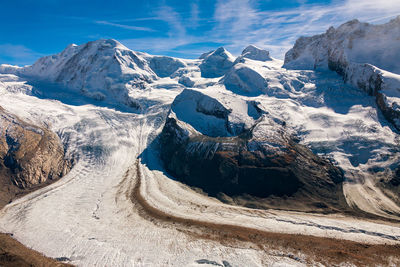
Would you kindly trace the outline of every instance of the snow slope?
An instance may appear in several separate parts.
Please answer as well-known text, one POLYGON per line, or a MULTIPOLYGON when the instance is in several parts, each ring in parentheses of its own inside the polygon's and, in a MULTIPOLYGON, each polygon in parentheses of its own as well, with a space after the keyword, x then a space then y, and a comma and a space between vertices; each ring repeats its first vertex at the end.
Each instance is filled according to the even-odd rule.
POLYGON ((379 25, 374 25, 366 23, 362 23, 357 20, 353 20, 345 23, 336 29, 332 27, 327 30, 326 33, 309 37, 302 37, 297 40, 293 48, 286 53, 285 58, 285 67, 297 69, 328 69, 330 64, 334 63, 346 64, 350 62, 359 64, 363 64, 367 63, 394 73, 400 74, 400 68, 397 60, 400 49, 400 44, 398 41, 400 37, 400 16, 385 24, 379 25))
POLYGON ((309 69, 332 70, 343 76, 344 80, 376 97, 377 104, 385 117, 399 130, 400 128, 400 112, 397 107, 400 105, 400 90, 399 81, 400 68, 398 62, 398 56, 400 52, 400 16, 383 25, 373 25, 366 23, 362 23, 357 20, 350 21, 342 25, 336 29, 332 27, 324 34, 307 37, 302 37, 297 40, 293 48, 286 53, 284 67, 291 69, 309 69))

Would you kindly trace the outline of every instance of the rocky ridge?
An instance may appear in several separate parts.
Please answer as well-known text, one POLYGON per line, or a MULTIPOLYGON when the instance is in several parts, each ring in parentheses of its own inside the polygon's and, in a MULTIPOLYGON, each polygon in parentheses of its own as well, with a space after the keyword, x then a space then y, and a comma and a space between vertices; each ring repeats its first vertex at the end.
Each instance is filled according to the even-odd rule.
POLYGON ((71 161, 64 158, 64 149, 57 135, 47 129, 30 124, 21 120, 17 117, 0 108, 0 176, 2 185, 2 192, 8 196, 2 196, 2 200, 6 202, 6 198, 12 199, 14 194, 19 193, 21 188, 25 190, 32 187, 49 181, 58 179, 68 173, 72 165, 71 161))

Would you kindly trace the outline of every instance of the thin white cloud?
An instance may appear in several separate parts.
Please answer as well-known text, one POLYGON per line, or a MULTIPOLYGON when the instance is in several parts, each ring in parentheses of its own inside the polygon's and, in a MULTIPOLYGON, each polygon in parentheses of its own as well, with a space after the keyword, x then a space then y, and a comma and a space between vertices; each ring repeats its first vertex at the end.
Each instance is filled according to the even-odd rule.
POLYGON ((356 18, 361 21, 373 23, 383 23, 400 14, 400 0, 382 0, 378 1, 374 0, 336 0, 329 4, 309 4, 305 1, 298 1, 299 6, 290 9, 271 11, 263 11, 256 9, 260 1, 240 0, 219 0, 216 5, 214 17, 217 23, 210 35, 210 40, 217 40, 222 43, 227 43, 226 47, 230 49, 234 54, 238 54, 244 47, 251 43, 270 49, 272 55, 279 58, 283 58, 284 54, 294 43, 297 38, 301 36, 308 36, 325 32, 331 25, 336 27, 345 22, 356 18))
POLYGON ((193 1, 195 2, 191 3, 190 19, 190 23, 189 27, 194 28, 198 27, 199 25, 199 19, 200 21, 199 15, 200 13, 198 1, 193 1))
POLYGON ((138 31, 154 32, 156 30, 146 27, 132 26, 130 25, 120 24, 107 21, 101 20, 97 21, 94 21, 94 23, 102 25, 113 26, 111 27, 116 27, 129 30, 138 31))
POLYGON ((253 7, 253 1, 249 0, 231 0, 227 1, 223 0, 218 0, 215 9, 214 18, 217 22, 216 28, 213 30, 220 31, 224 31, 227 33, 235 33, 242 32, 246 30, 257 22, 259 18, 259 14, 253 7))
POLYGON ((190 5, 189 12, 179 13, 173 8, 165 4, 155 7, 149 17, 143 18, 128 19, 116 21, 101 21, 110 26, 133 27, 122 23, 130 21, 139 21, 158 20, 166 23, 168 28, 164 37, 159 35, 144 38, 121 40, 124 44, 133 49, 153 53, 160 54, 172 52, 177 53, 177 49, 187 49, 182 52, 198 51, 199 46, 189 47, 197 43, 215 43, 222 44, 235 55, 240 54, 243 48, 250 44, 254 44, 260 47, 270 50, 272 57, 283 58, 285 53, 292 47, 296 39, 301 36, 309 36, 325 32, 331 26, 336 27, 349 20, 356 18, 362 21, 373 23, 383 23, 400 14, 400 0, 380 0, 378 4, 376 0, 334 0, 329 4, 310 4, 304 0, 297 0, 298 6, 279 10, 258 9, 261 3, 265 5, 269 3, 261 0, 217 0, 212 18, 204 18, 200 12, 204 7, 204 3, 200 1, 193 1, 190 5), (195 27, 206 26, 209 30, 200 34, 192 31, 195 27))
POLYGON ((0 44, 0 64, 6 63, 7 64, 11 64, 23 66, 23 65, 30 64, 38 58, 44 55, 30 49, 25 46, 21 45, 10 44, 6 43, 8 44, 0 44))
POLYGON ((177 12, 171 7, 167 5, 161 5, 156 11, 156 13, 158 17, 158 19, 168 23, 169 27, 169 30, 168 35, 171 37, 182 37, 186 35, 186 29, 182 21, 180 14, 177 12))

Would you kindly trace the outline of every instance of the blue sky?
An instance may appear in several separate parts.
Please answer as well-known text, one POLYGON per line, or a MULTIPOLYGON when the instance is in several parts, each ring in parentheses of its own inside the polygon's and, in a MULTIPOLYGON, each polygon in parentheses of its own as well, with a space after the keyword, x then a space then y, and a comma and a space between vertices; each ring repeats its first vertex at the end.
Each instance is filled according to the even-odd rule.
POLYGON ((202 53, 223 45, 236 56, 246 45, 251 44, 270 50, 273 57, 281 58, 299 36, 306 36, 324 32, 330 26, 337 26, 353 18, 372 23, 383 23, 400 14, 400 0, 333 0, 329 1, 303 0, 198 0, 189 1, 165 0, 115 1, 53 0, 0 0, 0 64, 4 63, 20 65, 31 64, 39 57, 60 52, 70 43, 80 44, 93 40, 104 38, 115 38, 131 49, 151 53, 187 58, 196 58, 202 53))

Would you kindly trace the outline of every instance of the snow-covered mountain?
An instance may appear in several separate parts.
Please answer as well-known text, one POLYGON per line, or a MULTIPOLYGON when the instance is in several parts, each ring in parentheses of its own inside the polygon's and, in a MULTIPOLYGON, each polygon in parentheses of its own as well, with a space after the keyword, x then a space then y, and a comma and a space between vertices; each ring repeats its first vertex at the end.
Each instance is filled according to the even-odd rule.
POLYGON ((344 80, 376 97, 376 101, 379 107, 387 119, 391 121, 400 130, 400 111, 399 107, 400 99, 400 65, 398 61, 400 52, 400 16, 383 25, 374 25, 366 23, 362 23, 357 20, 350 21, 342 25, 336 29, 332 27, 328 29, 326 33, 310 37, 302 37, 297 40, 293 48, 286 53, 284 67, 291 69, 311 69, 324 70, 329 69, 334 71, 343 76, 344 80))
POLYGON ((134 107, 138 107, 137 101, 131 96, 131 92, 137 89, 144 89, 150 84, 161 77, 169 76, 179 68, 186 66, 180 60, 168 57, 154 56, 130 50, 117 41, 112 39, 89 42, 79 46, 72 44, 58 54, 41 58, 31 66, 22 68, 5 65, 1 65, 0 70, 4 73, 15 74, 30 78, 58 84, 70 90, 76 90, 77 92, 100 101, 117 102, 134 107))
POLYGON ((207 227, 214 225, 254 228, 260 231, 299 233, 380 243, 400 243, 400 230, 396 226, 354 219, 354 216, 398 220, 400 213, 399 185, 400 163, 400 124, 400 78, 399 59, 400 17, 383 25, 373 25, 352 21, 315 37, 301 37, 286 55, 285 62, 271 57, 268 51, 249 45, 237 58, 221 47, 192 60, 153 55, 132 51, 115 40, 100 40, 81 45, 70 45, 61 53, 39 59, 35 64, 23 68, 6 65, 0 65, 0 106, 29 122, 46 125, 59 134, 68 155, 76 155, 77 162, 68 175, 49 190, 11 205, 5 214, 0 214, 0 228, 13 233, 23 242, 53 257, 66 256, 72 264, 95 266, 100 258, 105 265, 127 265, 139 262, 150 262, 154 265, 189 265, 200 258, 218 253, 219 263, 226 254, 232 255, 232 265, 270 264, 271 260, 256 248, 254 254, 241 252, 241 247, 196 241, 186 248, 188 227, 175 231, 175 222, 203 222, 207 227), (163 252, 154 256, 154 244, 159 244, 163 252), (70 103, 71 96, 81 100, 77 106, 70 103), (124 109, 112 104, 126 105, 132 108, 124 109), (177 181, 198 188, 193 190, 177 181), (305 211, 318 213, 314 217, 305 211), (161 229, 157 223, 168 225, 161 229), (177 243, 170 247, 170 239, 177 243), (71 238, 65 242, 65 233, 71 238), (162 222, 149 222, 148 218, 162 222))

